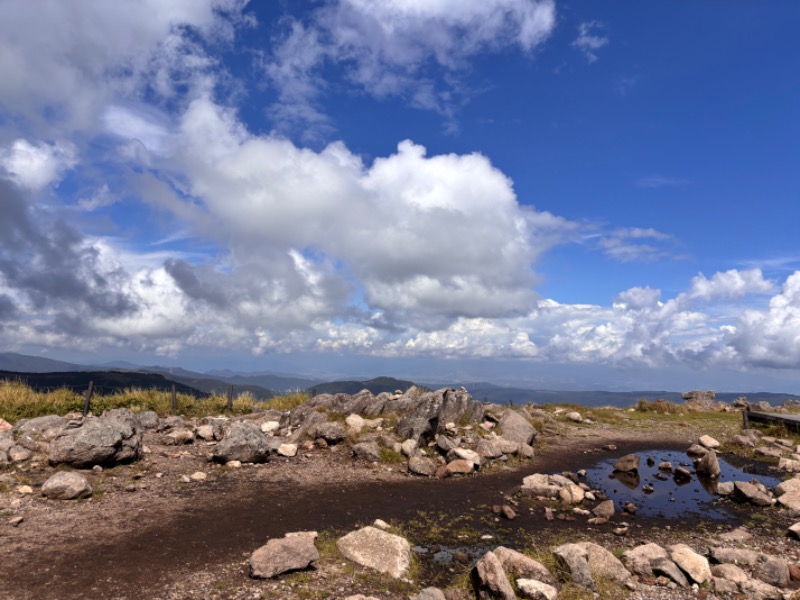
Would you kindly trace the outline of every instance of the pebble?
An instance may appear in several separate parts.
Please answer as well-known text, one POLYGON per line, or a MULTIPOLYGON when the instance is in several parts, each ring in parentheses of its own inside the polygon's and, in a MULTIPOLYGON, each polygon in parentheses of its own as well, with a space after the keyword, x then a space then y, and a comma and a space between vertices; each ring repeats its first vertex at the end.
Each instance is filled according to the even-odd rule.
POLYGON ((190 479, 194 481, 205 481, 207 478, 207 474, 201 471, 197 471, 190 476, 190 479))
POLYGON ((17 492, 22 495, 29 495, 33 493, 33 489, 28 485, 22 485, 17 488, 17 492))
POLYGON ((9 519, 8 524, 13 527, 17 527, 24 521, 24 517, 20 516, 16 516, 18 517, 13 517, 9 519))

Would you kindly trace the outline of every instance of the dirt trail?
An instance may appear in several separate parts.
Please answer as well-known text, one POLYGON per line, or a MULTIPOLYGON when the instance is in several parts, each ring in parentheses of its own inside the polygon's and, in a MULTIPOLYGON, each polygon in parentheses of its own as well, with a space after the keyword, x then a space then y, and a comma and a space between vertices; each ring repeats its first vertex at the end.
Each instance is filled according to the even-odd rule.
MULTIPOLYGON (((0 553, 0 598, 16 599, 121 598, 157 598, 171 581, 220 564, 240 561, 268 538, 299 530, 344 531, 380 518, 401 523, 418 516, 419 511, 458 516, 499 502, 501 493, 511 493, 528 473, 576 470, 613 454, 601 451, 593 438, 554 444, 521 469, 446 480, 407 478, 384 480, 360 481, 339 483, 332 481, 303 482, 278 475, 275 480, 254 481, 241 476, 220 479, 181 494, 140 499, 117 524, 97 518, 90 509, 68 518, 60 528, 57 514, 37 523, 35 517, 0 543, 6 549, 0 553), (585 448, 594 449, 587 456, 585 448)), ((651 440, 621 440, 614 455, 652 447, 651 440)), ((542 525, 530 515, 522 515, 513 525, 524 532, 542 525)), ((683 444, 684 440, 672 439, 665 444, 683 444)))

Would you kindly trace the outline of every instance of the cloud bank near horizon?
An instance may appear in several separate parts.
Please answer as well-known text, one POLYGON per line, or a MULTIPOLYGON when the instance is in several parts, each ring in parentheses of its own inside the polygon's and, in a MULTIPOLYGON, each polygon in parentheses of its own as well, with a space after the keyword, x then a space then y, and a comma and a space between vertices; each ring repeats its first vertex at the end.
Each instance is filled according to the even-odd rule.
MULTIPOLYGON (((594 249, 614 261, 651 261, 671 255, 672 236, 647 226, 610 228, 574 221, 519 201, 510 178, 481 153, 431 155, 413 140, 399 140, 395 153, 368 159, 335 140, 313 150, 280 133, 254 133, 236 109, 240 85, 217 56, 254 23, 239 0, 209 0, 172 3, 150 2, 121 16, 116 5, 101 2, 45 11, 14 4, 15 20, 0 20, 0 78, 13 84, 0 87, 0 212, 0 340, 7 350, 48 347, 100 352, 128 349, 174 357, 200 349, 258 354, 315 351, 394 357, 509 358, 543 362, 649 367, 797 368, 800 364, 800 270, 777 282, 753 267, 697 276, 671 297, 650 286, 622 290, 609 305, 563 303, 537 294, 541 258, 558 246, 595 240, 594 249), (143 213, 159 235, 147 237, 124 220, 131 213, 143 213)), ((404 1, 381 4, 345 0, 325 3, 309 23, 293 22, 266 68, 280 95, 275 111, 303 110, 303 115, 277 115, 276 132, 285 118, 323 124, 315 103, 321 60, 342 64, 350 81, 375 96, 398 95, 411 105, 449 115, 436 94, 423 101, 432 72, 456 73, 477 54, 513 49, 526 53, 545 43, 556 24, 553 1, 496 0, 459 14, 445 0, 412 12, 404 1), (431 24, 449 15, 439 37, 431 35, 431 24), (316 45, 297 43, 300 34, 316 45)), ((605 42, 579 46, 590 61, 605 42)))

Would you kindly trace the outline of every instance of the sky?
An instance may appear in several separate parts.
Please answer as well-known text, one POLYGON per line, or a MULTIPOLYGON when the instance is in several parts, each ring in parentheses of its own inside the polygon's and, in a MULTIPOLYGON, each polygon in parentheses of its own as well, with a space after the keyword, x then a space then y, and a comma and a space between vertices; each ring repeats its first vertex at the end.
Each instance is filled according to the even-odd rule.
POLYGON ((320 0, 311 2, 223 0, 0 1, 0 349, 90 364, 117 360, 205 369, 453 378, 562 389, 691 389, 800 391, 800 48, 796 43, 797 1, 483 0, 320 0))

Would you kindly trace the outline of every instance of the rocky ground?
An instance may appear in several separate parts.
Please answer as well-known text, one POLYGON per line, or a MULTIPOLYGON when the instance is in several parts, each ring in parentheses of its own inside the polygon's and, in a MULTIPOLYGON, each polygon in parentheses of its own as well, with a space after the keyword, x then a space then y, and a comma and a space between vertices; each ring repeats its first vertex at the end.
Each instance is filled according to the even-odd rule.
MULTIPOLYGON (((695 464, 687 455, 688 477, 713 467, 717 454, 751 462, 756 454, 772 463, 755 463, 757 470, 782 469, 786 478, 794 468, 795 441, 739 431, 738 417, 713 411, 674 416, 601 409, 582 415, 570 410, 482 406, 463 391, 417 392, 403 394, 319 396, 290 412, 264 411, 245 417, 193 420, 116 410, 102 417, 54 416, 0 427, 0 598, 356 598, 360 595, 377 598, 780 598, 793 596, 800 570, 800 543, 788 532, 800 513, 800 497, 792 478, 778 489, 760 489, 746 481, 713 481, 730 516, 717 521, 644 517, 605 500, 604 490, 587 485, 580 472, 599 461, 645 454, 654 447, 684 451, 694 444, 695 464)), ((673 464, 664 477, 681 476, 673 464)))

